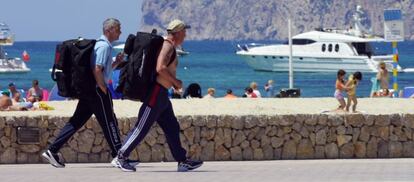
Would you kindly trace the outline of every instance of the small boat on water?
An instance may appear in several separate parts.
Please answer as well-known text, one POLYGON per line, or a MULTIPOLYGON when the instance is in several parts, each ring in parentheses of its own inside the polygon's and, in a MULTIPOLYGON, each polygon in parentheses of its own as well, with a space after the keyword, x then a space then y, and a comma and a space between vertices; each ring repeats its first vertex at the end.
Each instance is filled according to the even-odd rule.
POLYGON ((3 46, 12 46, 14 42, 14 36, 11 32, 7 24, 3 23, 0 22, 0 73, 23 73, 28 72, 31 70, 26 65, 24 61, 19 58, 8 58, 3 46))
POLYGON ((188 55, 189 53, 189 52, 184 50, 182 47, 183 46, 178 46, 176 49, 177 55, 180 56, 188 55))
MULTIPOLYGON (((292 37, 293 67, 295 72, 335 72, 340 69, 344 69, 350 72, 358 71, 365 72, 377 72, 379 62, 385 62, 387 66, 388 70, 392 71, 393 57, 391 54, 386 55, 378 54, 371 44, 374 42, 386 42, 383 38, 375 35, 371 33, 370 29, 363 26, 361 22, 364 18, 362 17, 363 11, 359 5, 353 17, 353 26, 346 30, 325 28, 299 34, 292 37)), ((281 72, 288 71, 289 67, 289 43, 284 44, 264 45, 255 44, 239 45, 236 54, 244 58, 247 64, 255 70, 262 71, 272 71, 281 72)), ((400 72, 408 70, 403 70, 398 64, 397 68, 400 72)))

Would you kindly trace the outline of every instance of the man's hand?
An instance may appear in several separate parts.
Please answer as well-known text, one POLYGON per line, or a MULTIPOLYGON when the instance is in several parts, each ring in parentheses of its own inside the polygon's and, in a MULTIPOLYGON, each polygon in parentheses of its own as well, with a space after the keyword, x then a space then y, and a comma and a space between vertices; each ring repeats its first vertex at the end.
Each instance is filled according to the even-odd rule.
POLYGON ((178 90, 182 88, 182 81, 177 79, 173 86, 175 90, 178 90))
POLYGON ((104 79, 103 70, 102 66, 98 65, 96 65, 93 74, 94 72, 94 76, 97 84, 99 88, 103 93, 107 94, 107 89, 104 79))
POLYGON ((121 52, 117 54, 115 60, 112 64, 112 68, 116 68, 123 60, 124 58, 124 54, 125 53, 121 52))

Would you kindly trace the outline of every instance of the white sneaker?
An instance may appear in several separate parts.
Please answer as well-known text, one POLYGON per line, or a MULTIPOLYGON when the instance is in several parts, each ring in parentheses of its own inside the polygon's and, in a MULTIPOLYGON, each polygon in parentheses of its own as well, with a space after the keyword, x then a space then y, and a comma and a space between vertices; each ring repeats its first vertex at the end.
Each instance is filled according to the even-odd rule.
POLYGON ((58 153, 53 153, 49 150, 46 151, 42 153, 42 157, 46 159, 51 165, 57 168, 64 168, 65 166, 64 161, 63 163, 62 156, 58 153))
MULTIPOLYGON (((118 161, 118 157, 116 157, 111 161, 111 165, 114 167, 119 168, 120 166, 119 162, 118 161)), ((139 163, 139 161, 137 160, 133 160, 127 159, 126 161, 130 166, 134 166, 134 167, 138 165, 139 163)))

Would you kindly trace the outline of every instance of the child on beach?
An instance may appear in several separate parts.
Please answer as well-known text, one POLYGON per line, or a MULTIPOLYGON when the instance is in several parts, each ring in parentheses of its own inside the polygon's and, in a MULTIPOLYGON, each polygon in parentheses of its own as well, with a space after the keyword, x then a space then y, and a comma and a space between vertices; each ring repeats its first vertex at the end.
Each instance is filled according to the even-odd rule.
POLYGON ((343 92, 347 90, 347 88, 345 85, 344 76, 345 78, 346 73, 344 70, 340 69, 337 73, 337 77, 335 85, 335 91, 334 96, 338 101, 340 105, 339 106, 337 109, 337 111, 341 111, 345 109, 346 105, 343 92))
POLYGON ((264 87, 267 95, 267 97, 272 98, 275 96, 274 93, 274 85, 273 87, 274 81, 272 80, 268 80, 267 85, 266 83, 264 87))
POLYGON ((350 76, 345 86, 348 90, 347 92, 348 96, 346 108, 347 109, 345 110, 349 112, 349 108, 351 104, 352 101, 353 103, 352 108, 352 112, 356 112, 357 99, 356 96, 356 88, 358 84, 362 79, 362 75, 361 72, 358 71, 351 75, 350 76))

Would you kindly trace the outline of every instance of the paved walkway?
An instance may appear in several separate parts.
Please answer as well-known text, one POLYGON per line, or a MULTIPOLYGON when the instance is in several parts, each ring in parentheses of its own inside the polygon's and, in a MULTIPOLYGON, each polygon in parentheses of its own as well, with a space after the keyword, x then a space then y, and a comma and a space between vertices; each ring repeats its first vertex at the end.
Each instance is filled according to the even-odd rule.
POLYGON ((107 164, 68 164, 65 169, 57 169, 45 164, 23 165, 0 165, 0 182, 17 182, 21 181, 28 182, 69 181, 77 182, 82 181, 94 182, 117 181, 127 181, 142 182, 155 181, 159 182, 166 181, 185 181, 200 182, 233 181, 237 182, 252 181, 256 182, 275 181, 292 181, 297 182, 302 181, 306 182, 341 181, 414 181, 414 159, 359 159, 355 160, 310 160, 278 161, 230 162, 206 162, 202 167, 195 171, 182 173, 175 172, 176 168, 176 163, 141 163, 137 169, 137 172, 131 173, 127 173, 111 167, 107 164))

